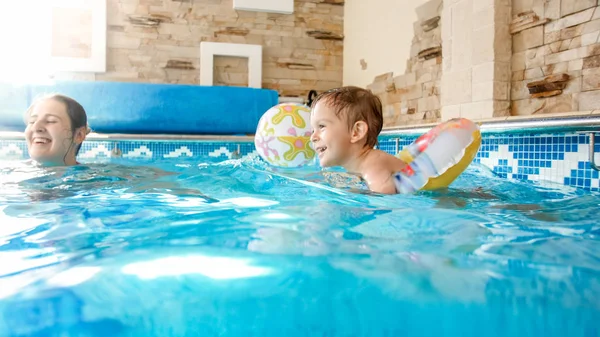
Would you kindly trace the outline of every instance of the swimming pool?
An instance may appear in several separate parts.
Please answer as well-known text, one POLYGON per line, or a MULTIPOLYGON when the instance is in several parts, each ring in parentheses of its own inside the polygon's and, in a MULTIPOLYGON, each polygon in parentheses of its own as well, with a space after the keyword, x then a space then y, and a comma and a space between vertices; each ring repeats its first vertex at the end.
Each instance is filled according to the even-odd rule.
MULTIPOLYGON (((506 179, 496 169, 485 166, 485 153, 448 190, 404 196, 371 195, 352 179, 336 171, 320 172, 315 168, 291 171, 270 169, 253 154, 250 143, 149 142, 120 142, 115 151, 113 142, 84 144, 82 161, 96 163, 66 170, 32 168, 10 160, 1 162, 0 173, 0 336, 459 336, 600 336, 600 268, 598 192, 567 186, 506 179)), ((382 147, 391 146, 397 141, 384 138, 382 147)), ((16 158, 22 143, 12 143, 16 158)))

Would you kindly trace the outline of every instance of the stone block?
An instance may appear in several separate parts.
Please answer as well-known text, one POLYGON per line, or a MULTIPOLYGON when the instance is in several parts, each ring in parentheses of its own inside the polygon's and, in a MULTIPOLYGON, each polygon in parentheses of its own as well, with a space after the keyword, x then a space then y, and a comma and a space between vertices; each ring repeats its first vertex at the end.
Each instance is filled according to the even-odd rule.
POLYGON ((511 114, 515 116, 527 116, 536 114, 553 113, 577 111, 576 100, 574 100, 573 94, 564 94, 547 98, 535 98, 516 100, 512 102, 512 107, 511 114))
POLYGON ((541 19, 545 19, 546 18, 545 13, 545 1, 547 0, 533 0, 533 4, 531 8, 541 19))
POLYGON ((456 72, 446 73, 442 74, 441 89, 441 94, 442 106, 460 104, 470 102, 472 97, 472 73, 471 69, 456 72))
POLYGON ((423 84, 423 97, 430 96, 439 96, 440 94, 440 88, 441 82, 439 81, 434 81, 432 82, 428 82, 423 84))
POLYGON ((440 100, 439 97, 435 96, 431 96, 427 97, 424 97, 418 100, 418 107, 420 112, 426 111, 437 110, 441 108, 440 104, 440 100))
POLYGON ((561 37, 561 31, 554 31, 552 32, 546 32, 544 36, 544 44, 549 44, 555 42, 560 41, 561 37))
POLYGON ((395 92, 395 94, 399 96, 400 97, 400 101, 407 100, 411 100, 421 98, 423 94, 422 89, 422 85, 418 84, 414 85, 402 88, 397 88, 395 92))
POLYGON ((600 67, 600 56, 590 56, 592 57, 588 57, 582 60, 583 61, 582 65, 582 69, 587 69, 600 67))
POLYGON ((524 51, 513 54, 512 63, 512 70, 514 71, 518 71, 526 69, 526 52, 524 51))
MULTIPOLYGON (((544 26, 538 26, 519 32, 513 36, 513 52, 519 52, 524 51, 528 49, 538 47, 544 44, 544 26)), ((485 40, 477 40, 482 42, 485 40)))
POLYGON ((407 113, 408 120, 422 120, 424 117, 426 112, 417 110, 416 111, 410 112, 410 109, 408 115, 407 113))
POLYGON ((509 82, 511 79, 511 66, 510 62, 500 62, 496 61, 494 67, 495 67, 494 78, 495 81, 509 82))
POLYGON ((545 65, 545 57, 547 50, 546 46, 536 48, 525 51, 525 63, 526 69, 536 68, 545 65))
POLYGON ((511 99, 514 100, 519 100, 529 98, 529 90, 528 90, 525 82, 521 81, 513 81, 511 87, 511 99))
POLYGON ((424 21, 440 15, 442 8, 442 0, 430 0, 417 7, 415 10, 417 14, 418 21, 424 21))
POLYGON ((388 120, 392 119, 396 115, 395 106, 393 105, 386 105, 382 107, 382 112, 384 120, 388 120))
POLYGON ((514 71, 512 74, 512 78, 511 78, 513 82, 518 81, 523 81, 524 79, 524 75, 525 71, 523 70, 519 70, 521 71, 514 71))
POLYGON ((598 43, 598 40, 600 35, 600 31, 595 31, 597 32, 593 32, 585 34, 581 36, 581 44, 582 46, 586 46, 598 43))
POLYGON ((568 64, 568 71, 570 72, 575 71, 579 71, 583 69, 583 59, 579 59, 577 60, 569 61, 568 64))
POLYGON ((422 66, 424 67, 422 68, 430 68, 435 66, 439 64, 438 61, 439 59, 441 62, 441 56, 439 56, 437 57, 428 59, 424 61, 423 62, 422 66))
POLYGON ((532 88, 549 84, 556 83, 564 83, 568 81, 570 77, 567 73, 561 73, 559 74, 555 74, 547 76, 542 80, 528 83, 528 88, 532 88))
POLYGON ((450 6, 444 6, 441 18, 441 35, 442 41, 447 41, 451 39, 452 37, 452 11, 450 6))
POLYGON ((473 31, 472 25, 473 19, 472 9, 474 0, 464 0, 451 7, 452 15, 452 48, 449 52, 452 62, 451 71, 461 71, 471 69, 472 65, 473 65, 472 58, 474 48, 473 31))
POLYGON ((429 32, 439 27, 439 23, 440 23, 441 18, 439 15, 429 19, 422 22, 421 21, 421 26, 424 32, 429 32))
POLYGON ((582 91, 600 90, 600 68, 589 68, 591 69, 587 69, 583 72, 582 81, 582 91))
POLYGON ((484 101, 476 102, 461 105, 461 117, 466 118, 473 120, 477 120, 481 119, 490 118, 493 116, 494 104, 494 100, 488 100, 484 101))
POLYGON ((416 57, 419 53, 421 50, 421 44, 420 42, 416 42, 411 45, 410 56, 411 57, 416 57))
POLYGON ((474 66, 472 72, 472 79, 473 85, 485 82, 489 82, 494 80, 495 72, 495 62, 488 62, 478 65, 474 66))
MULTIPOLYGON (((473 17, 473 25, 474 29, 479 29, 486 26, 494 25, 495 11, 494 6, 488 6, 481 9, 477 12, 474 12, 473 17)), ((480 0, 474 2, 476 3, 482 0, 480 0)))
POLYGON ((410 86, 416 84, 416 73, 412 72, 413 73, 409 73, 402 75, 397 76, 392 79, 394 79, 395 87, 398 88, 402 88, 410 86))
POLYGON ((544 76, 554 75, 555 74, 564 73, 568 71, 568 66, 569 62, 561 62, 559 63, 543 66, 542 69, 544 76))
POLYGON ((428 111, 425 114, 425 115, 424 119, 427 121, 434 122, 439 122, 439 120, 441 116, 441 112, 438 108, 438 110, 428 111))
POLYGON ((544 74, 541 67, 538 67, 534 68, 525 70, 524 77, 525 80, 532 80, 544 77, 544 74))
POLYGON ((492 0, 494 3, 495 14, 495 18, 494 22, 501 25, 505 26, 510 24, 512 20, 512 0, 492 0))
POLYGON ((581 47, 581 36, 578 36, 574 38, 569 40, 564 40, 561 45, 560 50, 563 51, 571 49, 576 49, 581 47))
POLYGON ((494 60, 498 62, 503 62, 507 63, 511 62, 513 53, 512 46, 512 37, 506 27, 496 26, 495 29, 495 34, 493 43, 494 53, 494 60))
POLYGON ((580 59, 581 58, 586 58, 592 56, 600 55, 600 44, 592 44, 578 49, 580 59))
POLYGON ((473 14, 478 13, 487 8, 493 8, 498 5, 498 1, 496 0, 479 0, 473 2, 473 14))
POLYGON ((578 95, 579 106, 579 110, 582 111, 595 110, 600 109, 600 91, 586 91, 588 92, 583 92, 578 95))
MULTIPOLYGON (((592 20, 600 19, 600 7, 596 7, 596 9, 592 18, 592 20)), ((598 5, 600 6, 600 1, 598 5)))
POLYGON ((485 63, 495 61, 495 52, 494 48, 495 36, 495 27, 491 25, 473 31, 473 40, 474 42, 472 52, 472 62, 473 66, 485 63))
POLYGON ((496 100, 493 104, 493 116, 491 117, 506 117, 510 116, 510 111, 511 101, 507 100, 500 101, 496 100))
MULTIPOLYGON (((542 19, 533 11, 530 11, 518 14, 515 19, 510 22, 510 33, 514 34, 527 29, 546 24, 551 20, 547 19, 542 19)), ((502 22, 500 20, 494 22, 498 23, 502 22)))
POLYGON ((189 26, 190 25, 184 24, 161 23, 157 28, 159 34, 176 36, 179 37, 191 37, 191 31, 189 26))
POLYGON ((429 82, 434 80, 434 73, 429 69, 421 69, 423 70, 418 70, 416 73, 417 76, 416 81, 419 84, 426 83, 424 82, 429 82))
POLYGON ((493 94, 493 99, 496 100, 506 100, 506 101, 510 99, 510 82, 507 81, 505 82, 496 81, 492 83, 494 83, 493 94))
POLYGON ((582 71, 575 71, 573 72, 569 72, 570 79, 567 83, 566 87, 561 91, 566 94, 571 94, 578 93, 582 91, 583 78, 581 72, 582 71))
POLYGON ((561 52, 548 55, 545 56, 545 64, 547 65, 559 63, 563 62, 567 62, 575 60, 581 58, 579 49, 574 49, 572 50, 568 50, 561 52))
POLYGON ((557 20, 561 17, 560 13, 561 7, 561 0, 546 0, 545 4, 544 11, 545 18, 553 20, 557 20))
POLYGON ((391 104, 398 103, 402 102, 404 97, 401 93, 402 92, 394 91, 392 92, 388 92, 379 95, 382 99, 382 105, 384 101, 385 103, 386 104, 391 104))
POLYGON ((597 6, 597 0, 562 0, 561 5, 560 12, 563 17, 583 10, 597 6))
POLYGON ((557 41, 552 43, 551 43, 544 46, 544 47, 546 50, 546 52, 545 52, 547 55, 556 53, 560 52, 560 49, 562 45, 562 41, 557 41))
POLYGON ((581 36, 584 26, 583 24, 580 25, 575 26, 567 28, 566 28, 560 31, 560 39, 562 40, 571 39, 577 36, 581 36))
MULTIPOLYGON (((393 83, 393 72, 388 72, 375 76, 373 83, 374 82, 384 82, 387 84, 385 85, 391 86, 391 83, 393 83)), ((394 89, 392 86, 389 91, 390 91, 394 89)))
POLYGON ((499 100, 508 100, 509 94, 509 82, 496 82, 491 81, 487 82, 479 83, 477 85, 473 85, 473 102, 477 102, 494 99, 499 100))
POLYGON ((548 23, 545 27, 545 32, 547 33, 562 30, 562 29, 574 26, 590 21, 594 13, 595 8, 591 8, 580 12, 566 16, 558 20, 548 23))
POLYGON ((479 112, 473 111, 473 109, 474 103, 465 103, 460 105, 460 116, 461 118, 465 118, 473 120, 477 120, 481 118, 482 114, 481 112, 477 113, 479 112))
POLYGON ((540 99, 535 101, 530 98, 526 98, 522 99, 513 99, 511 109, 511 116, 527 116, 532 115, 540 111, 543 107, 543 103, 540 99))
POLYGON ((562 95, 549 98, 547 101, 547 105, 544 110, 544 113, 557 113, 578 111, 579 107, 578 99, 577 99, 575 94, 563 94, 562 95))
POLYGON ((460 104, 456 105, 452 105, 444 106, 441 109, 441 119, 442 121, 446 121, 454 118, 458 118, 461 117, 461 108, 460 104))
POLYGON ((583 24, 582 33, 582 34, 586 34, 594 32, 600 31, 600 19, 596 19, 583 24))
POLYGON ((140 47, 142 40, 139 38, 133 38, 122 32, 107 32, 107 44, 109 48, 122 49, 127 49, 136 50, 140 47))
MULTIPOLYGON (((513 0, 512 3, 512 13, 514 17, 520 13, 526 12, 532 10, 534 6, 534 0, 513 0)), ((540 17, 543 17, 543 13, 534 12, 540 17)))
POLYGON ((473 102, 477 102, 487 100, 492 100, 493 98, 494 83, 491 81, 487 82, 484 82, 476 84, 478 85, 473 85, 472 90, 472 100, 473 102))

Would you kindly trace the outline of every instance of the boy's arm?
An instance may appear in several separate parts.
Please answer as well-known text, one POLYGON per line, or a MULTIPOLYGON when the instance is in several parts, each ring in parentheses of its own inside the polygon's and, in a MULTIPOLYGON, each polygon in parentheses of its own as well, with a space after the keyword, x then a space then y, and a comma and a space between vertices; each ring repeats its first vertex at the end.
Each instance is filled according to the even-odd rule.
POLYGON ((370 172, 366 176, 365 174, 364 178, 367 183, 370 190, 377 193, 388 194, 396 194, 397 192, 393 177, 392 172, 385 170, 378 170, 380 171, 370 172))

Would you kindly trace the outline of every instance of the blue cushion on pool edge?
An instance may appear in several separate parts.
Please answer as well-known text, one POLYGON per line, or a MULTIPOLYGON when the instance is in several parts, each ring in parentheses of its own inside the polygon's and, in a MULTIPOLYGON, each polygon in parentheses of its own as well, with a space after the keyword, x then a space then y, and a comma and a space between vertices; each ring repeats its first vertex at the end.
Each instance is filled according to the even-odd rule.
POLYGON ((88 115, 88 122, 93 130, 100 133, 177 134, 253 134, 260 118, 267 110, 278 103, 278 93, 273 90, 236 87, 110 82, 57 82, 52 85, 30 85, 19 87, 8 84, 0 84, 1 97, 0 108, 0 131, 23 131, 25 127, 23 117, 26 109, 37 96, 49 93, 61 93, 76 99, 84 106, 88 115))

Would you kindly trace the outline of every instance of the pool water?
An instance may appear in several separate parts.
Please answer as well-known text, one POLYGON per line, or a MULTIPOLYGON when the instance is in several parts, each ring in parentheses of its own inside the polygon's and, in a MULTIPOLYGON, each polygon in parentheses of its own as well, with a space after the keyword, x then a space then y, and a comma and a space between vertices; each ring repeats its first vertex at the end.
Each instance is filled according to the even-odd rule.
POLYGON ((485 167, 474 164, 447 190, 388 196, 369 193, 357 179, 337 171, 321 172, 317 167, 300 170, 275 170, 252 156, 236 160, 194 160, 175 159, 153 162, 120 161, 69 168, 42 169, 18 162, 0 162, 0 336, 462 336, 600 336, 600 225, 600 195, 557 185, 543 185, 500 179, 485 167))

